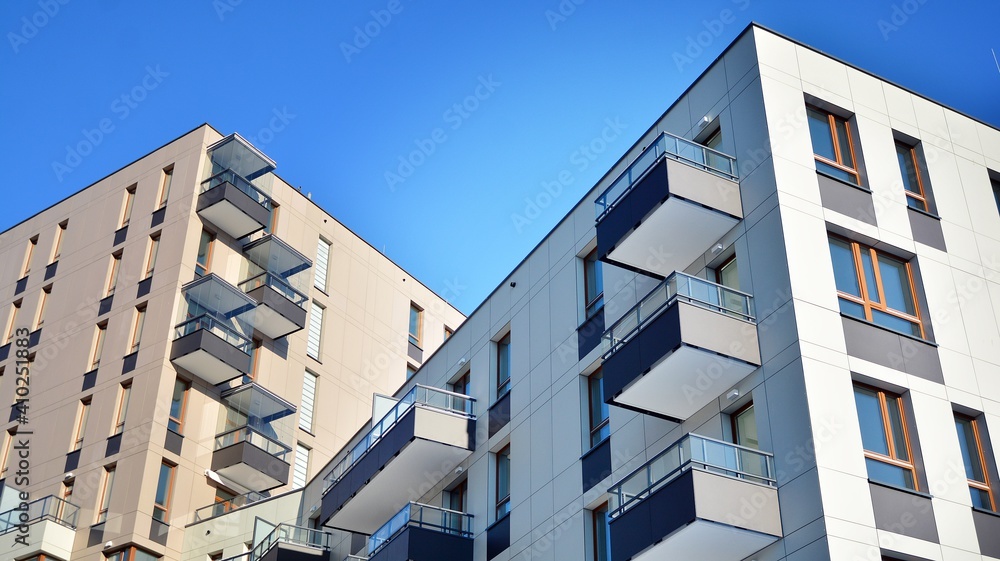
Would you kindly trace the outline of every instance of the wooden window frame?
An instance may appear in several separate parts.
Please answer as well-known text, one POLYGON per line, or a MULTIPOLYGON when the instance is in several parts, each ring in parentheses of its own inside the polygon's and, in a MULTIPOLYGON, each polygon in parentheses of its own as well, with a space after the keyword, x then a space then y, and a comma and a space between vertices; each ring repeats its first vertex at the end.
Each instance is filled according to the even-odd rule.
POLYGON ((4 344, 10 343, 13 337, 15 330, 17 317, 23 302, 22 298, 12 302, 12 307, 10 312, 4 344))
POLYGON ((850 121, 831 112, 813 105, 807 105, 807 114, 810 109, 827 116, 829 130, 833 144, 836 161, 832 161, 825 157, 814 152, 814 158, 818 161, 831 166, 854 176, 856 185, 861 186, 861 181, 860 172, 856 168, 858 164, 855 145, 850 121), (854 164, 855 168, 851 168, 843 163, 843 158, 836 126, 838 120, 844 123, 851 159, 854 164))
MULTIPOLYGON (((609 502, 606 501, 591 510, 591 515, 592 545, 594 554, 593 561, 601 561, 602 557, 598 537, 598 513, 602 511, 605 513, 605 522, 604 526, 605 538, 610 543, 610 528, 608 522, 610 519, 610 513, 609 502)), ((606 561, 611 561, 609 557, 606 561)))
POLYGON ((262 340, 257 338, 251 338, 251 360, 250 371, 247 376, 251 382, 256 381, 259 373, 260 356, 263 345, 262 340))
POLYGON ((92 396, 88 396, 80 400, 74 425, 73 439, 71 443, 71 447, 70 452, 74 452, 82 449, 87 424, 89 420, 90 408, 92 404, 92 396))
POLYGON ((116 469, 116 463, 108 466, 104 466, 103 470, 100 493, 98 497, 97 509, 95 510, 96 516, 96 523, 98 524, 106 522, 109 510, 116 469))
POLYGON ((899 468, 908 470, 911 474, 915 491, 920 491, 920 485, 913 459, 912 447, 907 420, 905 403, 902 396, 870 385, 855 383, 854 387, 863 389, 876 394, 879 402, 880 414, 889 454, 888 456, 864 449, 864 456, 869 459, 885 463, 899 468), (900 422, 906 447, 906 454, 910 461, 900 460, 896 450, 895 435, 892 429, 887 402, 890 397, 898 401, 898 407, 900 414, 900 422))
POLYGON ((112 260, 110 265, 105 292, 105 298, 115 294, 119 276, 122 257, 122 252, 119 251, 111 256, 112 260))
POLYGON ((199 236, 198 250, 200 251, 201 247, 201 241, 207 233, 208 239, 205 260, 205 265, 199 262, 196 254, 195 271, 198 276, 206 276, 211 270, 211 265, 214 247, 216 239, 216 235, 208 230, 203 230, 199 236))
POLYGON ((271 205, 271 209, 270 216, 267 227, 265 233, 274 234, 277 224, 279 213, 280 205, 276 203, 272 199, 271 205))
MULTIPOLYGON (((920 159, 915 146, 899 140, 894 141, 896 149, 902 148, 906 149, 915 171, 919 193, 914 193, 904 188, 904 194, 909 199, 913 199, 920 202, 922 206, 919 210, 926 212, 930 212, 930 207, 926 188, 920 166, 920 159)), ((901 173, 905 176, 905 169, 900 169, 901 173)))
POLYGON ((121 384, 116 406, 115 423, 113 430, 112 436, 123 434, 126 420, 127 411, 130 401, 132 386, 132 380, 121 384))
POLYGON ((38 240, 38 236, 36 235, 29 239, 29 241, 22 266, 21 279, 29 275, 31 268, 31 262, 38 240))
POLYGON ((150 552, 144 549, 141 549, 133 545, 132 545, 116 551, 104 554, 104 561, 135 561, 136 552, 140 551, 159 561, 163 559, 163 557, 150 552))
POLYGON ((38 310, 36 314, 36 318, 34 324, 34 330, 41 328, 44 324, 45 318, 45 314, 47 307, 49 298, 51 294, 53 285, 51 284, 41 288, 38 310))
POLYGON ((162 169, 160 187, 157 206, 157 210, 164 208, 166 206, 171 188, 174 169, 173 164, 162 169))
POLYGON ((416 346, 422 348, 422 336, 424 324, 424 309, 411 300, 410 304, 408 320, 408 342, 416 346), (413 333, 410 329, 412 322, 412 317, 415 310, 417 314, 417 320, 416 333, 413 333))
POLYGON ((144 303, 135 307, 135 313, 130 338, 129 354, 138 352, 141 341, 142 333, 144 326, 146 310, 146 304, 144 303))
POLYGON ((57 262, 61 256, 61 248, 68 225, 68 221, 63 221, 57 225, 52 254, 49 264, 57 262))
POLYGON ((171 499, 173 491, 174 482, 176 474, 176 466, 164 460, 161 462, 160 471, 157 475, 158 485, 154 494, 153 519, 164 523, 168 523, 167 519, 169 515, 171 499), (162 471, 163 467, 167 467, 169 470, 166 493, 165 492, 166 499, 165 504, 157 503, 156 496, 159 492, 159 475, 162 471), (161 512, 161 518, 157 518, 157 512, 161 512))
POLYGON ((3 433, 6 437, 2 445, 3 447, 1 452, 0 450, 0 479, 5 478, 8 470, 8 462, 10 458, 10 454, 16 433, 16 427, 15 429, 11 429, 3 433))
POLYGON ((160 241, 160 232, 156 232, 155 234, 151 234, 149 238, 149 243, 146 256, 146 264, 144 268, 144 275, 142 280, 150 278, 154 272, 157 259, 160 241))
POLYGON ((137 184, 133 184, 125 189, 125 197, 119 222, 119 229, 129 225, 134 203, 134 200, 137 188, 137 184))
POLYGON ((595 247, 582 258, 583 264, 584 290, 583 294, 584 298, 585 317, 589 319, 602 309, 604 304, 603 301, 604 296, 603 285, 601 291, 595 295, 593 299, 588 299, 588 295, 590 291, 590 282, 596 283, 597 279, 589 279, 587 264, 591 261, 591 257, 593 257, 595 277, 602 273, 599 269, 602 264, 597 255, 597 248, 595 247))
POLYGON ((979 423, 979 419, 968 415, 955 413, 955 417, 963 420, 969 423, 972 428, 977 453, 984 481, 981 482, 973 479, 967 479, 970 488, 986 492, 990 501, 990 510, 996 512, 997 504, 990 482, 988 464, 985 455, 979 423))
POLYGON ((859 297, 837 290, 838 297, 863 306, 866 321, 878 325, 873 318, 872 309, 908 321, 919 326, 920 338, 926 338, 926 332, 922 316, 914 278, 912 263, 891 254, 882 252, 864 244, 836 235, 830 234, 828 238, 838 240, 849 245, 851 249, 853 262, 861 296, 859 297), (916 314, 912 315, 888 307, 885 302, 884 286, 882 281, 878 259, 880 254, 904 263, 906 271, 910 292, 916 314), (862 248, 869 251, 876 282, 879 302, 874 301, 869 297, 870 289, 867 285, 867 280, 861 257, 862 248))
POLYGON ((454 330, 449 327, 446 324, 444 327, 444 339, 442 340, 446 341, 454 334, 454 330))
POLYGON ((181 400, 180 410, 177 417, 170 415, 168 409, 168 421, 175 423, 177 428, 169 430, 178 434, 183 434, 184 425, 184 421, 186 414, 186 408, 192 383, 182 378, 177 377, 171 393, 171 405, 173 402, 173 392, 177 387, 178 384, 182 384, 183 388, 181 400))
POLYGON ((103 347, 105 342, 107 327, 107 322, 103 322, 96 325, 96 331, 90 364, 89 372, 98 368, 100 364, 103 351, 103 347))

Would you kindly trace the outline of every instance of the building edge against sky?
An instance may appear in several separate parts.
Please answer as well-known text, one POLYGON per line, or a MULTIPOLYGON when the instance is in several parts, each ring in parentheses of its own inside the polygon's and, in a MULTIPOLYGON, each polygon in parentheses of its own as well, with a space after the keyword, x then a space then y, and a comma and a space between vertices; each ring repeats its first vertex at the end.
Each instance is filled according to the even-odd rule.
MULTIPOLYGON (((1 235, 12 326, 29 325, 36 380, 29 420, 69 436, 52 451, 41 448, 32 497, 53 496, 32 522, 31 548, 13 558, 98 559, 346 559, 661 559, 890 559, 898 561, 1000 558, 996 455, 989 436, 998 434, 1000 251, 1000 131, 753 24, 737 38, 459 328, 460 316, 414 282, 388 281, 403 273, 353 235, 331 240, 346 254, 362 245, 369 260, 353 255, 348 272, 316 245, 324 226, 285 218, 310 204, 270 174, 273 162, 235 138, 200 128, 143 159, 142 176, 110 178, 123 206, 102 209, 114 214, 129 206, 128 187, 137 180, 136 217, 120 246, 114 230, 80 234, 65 259, 49 259, 76 219, 55 207, 1 235), (73 290, 104 292, 122 247, 121 286, 103 314, 103 299, 73 317, 75 300, 56 301, 62 276, 80 275, 73 290), (352 292, 357 268, 391 284, 392 305, 352 292), (130 412, 117 435, 121 406, 87 409, 98 400, 120 403, 132 386, 129 411, 153 412, 139 424, 130 412), (75 382, 46 387, 42 361, 63 362, 75 382), (348 359, 359 347, 372 364, 391 363, 370 386, 344 387, 366 377, 363 359, 348 359), (168 177, 175 176, 165 218, 149 228, 168 177), (274 236, 260 236, 272 214, 259 212, 275 200, 280 204, 274 236), (240 497, 211 494, 237 480, 248 484, 240 497), (92 369, 95 348, 124 354, 92 369), (382 396, 403 379, 403 367, 420 367, 391 398, 382 396), (261 353, 242 353, 265 328, 261 353), (348 287, 318 293, 317 280, 348 287), (295 458, 311 454, 303 477, 295 458), (65 467, 75 454, 79 466, 69 478, 65 467), (322 343, 322 365, 310 357, 322 343), (308 372, 319 375, 311 394, 308 372)), ((14 376, 6 376, 0 399, 15 400, 14 376)))

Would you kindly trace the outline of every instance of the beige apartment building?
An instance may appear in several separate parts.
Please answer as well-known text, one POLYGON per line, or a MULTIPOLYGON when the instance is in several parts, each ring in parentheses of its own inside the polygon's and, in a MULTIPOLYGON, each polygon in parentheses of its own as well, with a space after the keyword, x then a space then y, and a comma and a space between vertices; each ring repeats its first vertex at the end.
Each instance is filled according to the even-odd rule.
POLYGON ((275 174, 275 163, 237 134, 225 136, 204 124, 0 234, 0 310, 3 331, 0 352, 0 402, 11 406, 0 435, 0 559, 140 561, 150 559, 181 559, 186 525, 194 520, 229 511, 306 485, 372 414, 373 394, 392 394, 465 318, 458 311, 275 174), (30 467, 18 478, 20 452, 30 448, 30 467), (27 518, 26 535, 13 527, 27 518))

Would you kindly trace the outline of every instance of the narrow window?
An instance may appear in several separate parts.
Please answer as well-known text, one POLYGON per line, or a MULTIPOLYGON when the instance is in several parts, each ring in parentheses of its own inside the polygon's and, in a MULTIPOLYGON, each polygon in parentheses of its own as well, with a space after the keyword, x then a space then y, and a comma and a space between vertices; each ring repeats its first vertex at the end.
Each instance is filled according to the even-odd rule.
POLYGON ((90 371, 97 369, 100 365, 107 328, 107 322, 102 323, 97 325, 94 344, 90 364, 90 371))
POLYGON ((136 307, 131 336, 129 350, 129 354, 133 353, 138 351, 140 345, 146 311, 146 306, 145 303, 136 307))
POLYGON ((416 367, 411 364, 407 363, 406 368, 406 370, 405 379, 408 380, 413 377, 416 373, 417 371, 417 367, 416 367))
POLYGON ((267 226, 265 229, 265 234, 270 234, 275 233, 279 214, 279 209, 280 205, 271 200, 271 207, 270 218, 267 226))
POLYGON ((169 512, 170 500, 172 491, 175 467, 166 462, 162 462, 160 468, 158 478, 153 510, 153 519, 166 523, 169 512))
POLYGON ((304 487, 308 480, 308 473, 310 449, 301 444, 297 444, 294 468, 292 482, 292 489, 298 489, 304 487))
POLYGON ((209 273, 211 259, 215 236, 206 230, 203 230, 200 237, 195 268, 196 275, 200 277, 209 273))
POLYGON ((157 257, 160 238, 160 233, 158 232, 152 235, 151 234, 148 248, 144 273, 143 280, 149 278, 153 274, 157 257))
POLYGON ((833 177, 855 184, 860 186, 860 176, 856 168, 855 153, 850 123, 841 117, 812 106, 807 106, 809 128, 816 162, 817 170, 833 177))
POLYGON ((448 326, 444 326, 444 340, 448 340, 454 333, 454 331, 450 328, 448 326))
POLYGON ((15 331, 18 313, 22 304, 22 300, 20 299, 13 302, 8 324, 6 329, 5 344, 10 343, 15 331))
POLYGON ((313 300, 309 323, 309 329, 307 341, 307 355, 318 361, 320 360, 320 351, 323 323, 324 308, 313 300))
POLYGON ((759 449, 759 441, 755 416, 755 410, 752 401, 732 414, 731 418, 734 443, 743 446, 750 448, 759 449))
POLYGON ((995 511, 996 505, 990 484, 988 475, 986 455, 983 446, 983 436, 980 425, 981 420, 963 415, 955 414, 955 419, 963 461, 968 481, 973 507, 995 511))
POLYGON ((916 490, 917 485, 905 420, 902 399, 898 395, 865 386, 855 385, 854 392, 869 478, 875 481, 916 490))
POLYGON ((8 462, 13 441, 15 438, 16 432, 16 428, 6 431, 6 438, 3 445, 2 452, 0 452, 0 480, 6 477, 8 469, 8 462))
POLYGON ((593 546, 594 552, 593 561, 611 561, 610 549, 608 507, 608 503, 604 503, 592 511, 592 532, 594 539, 593 546))
POLYGON ((52 290, 52 284, 43 287, 40 296, 39 305, 34 328, 37 329, 42 327, 44 323, 47 304, 52 290))
POLYGON ((89 416, 92 397, 88 397, 81 400, 78 408, 76 421, 74 431, 73 443, 70 452, 76 451, 82 448, 89 416))
POLYGON ((66 509, 67 503, 71 503, 75 482, 74 478, 64 481, 61 485, 61 491, 59 496, 62 500, 57 507, 56 517, 58 521, 67 521, 66 516, 66 509))
POLYGON ((168 429, 178 434, 182 434, 184 420, 186 409, 186 404, 190 387, 190 382, 177 378, 174 385, 172 395, 168 423, 168 429))
POLYGON ((856 317, 896 331, 920 337, 924 337, 924 329, 918 313, 916 292, 910 263, 864 245, 831 236, 829 242, 841 312, 846 315, 856 317))
POLYGON ((129 405, 132 386, 132 381, 121 384, 117 406, 115 426, 113 430, 113 435, 123 434, 129 405))
POLYGON ((29 240, 22 266, 21 278, 26 277, 30 273, 31 261, 36 246, 37 246, 38 237, 37 235, 29 239, 29 240))
POLYGON ((115 465, 105 466, 101 487, 101 491, 99 497, 97 516, 97 524, 106 522, 108 514, 114 482, 116 467, 115 465))
POLYGON ((172 181, 173 171, 173 166, 163 169, 159 196, 158 198, 157 209, 163 208, 167 203, 172 181))
POLYGON ((898 140, 894 143, 908 206, 924 211, 929 211, 927 182, 921 170, 921 161, 916 147, 898 140))
POLYGON ((132 185, 126 189, 124 202, 119 225, 119 228, 125 227, 129 224, 133 206, 137 185, 132 185))
POLYGON ((111 296, 115 293, 121 264, 122 250, 112 255, 111 260, 106 288, 105 297, 111 296))
POLYGON ((603 284, 602 264, 598 259, 597 250, 596 248, 584 257, 584 277, 585 297, 584 301, 586 316, 589 320, 598 310, 602 309, 604 303, 603 284))
POLYGON ((471 394, 471 371, 468 371, 452 383, 451 390, 456 393, 467 396, 471 394))
POLYGON ((256 380, 259 372, 259 366, 262 350, 262 340, 254 338, 252 341, 250 348, 251 366, 248 378, 252 381, 256 380))
POLYGON ((421 347, 421 342, 423 322, 423 309, 411 301, 410 305, 409 318, 409 342, 417 347, 421 347))
POLYGON ((508 445, 496 454, 496 500, 495 519, 499 520, 510 512, 510 445, 508 445))
POLYGON ((603 381, 603 374, 600 368, 588 377, 589 413, 590 439, 590 446, 594 447, 610 435, 609 415, 609 407, 604 398, 603 381))
POLYGON ((68 225, 68 221, 64 221, 59 224, 56 230, 52 256, 50 262, 51 264, 59 260, 61 256, 61 249, 65 233, 68 225))
POLYGON ((314 287, 325 292, 327 291, 327 282, 329 259, 331 244, 324 239, 320 238, 317 245, 316 260, 314 264, 314 287))
POLYGON ((497 356, 496 369, 497 391, 497 400, 510 391, 510 346, 511 340, 509 332, 496 343, 497 356))
POLYGON ((299 411, 299 427, 307 432, 311 432, 313 427, 313 416, 315 405, 317 382, 317 375, 307 370, 304 372, 302 395, 299 411))

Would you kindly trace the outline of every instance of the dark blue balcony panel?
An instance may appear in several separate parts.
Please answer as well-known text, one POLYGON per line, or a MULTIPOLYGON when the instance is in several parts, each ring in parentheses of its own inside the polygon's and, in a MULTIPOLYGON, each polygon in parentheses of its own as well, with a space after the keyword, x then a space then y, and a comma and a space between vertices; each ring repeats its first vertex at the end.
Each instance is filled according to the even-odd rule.
POLYGON ((114 235, 113 246, 117 246, 124 242, 127 236, 128 227, 127 225, 122 227, 115 231, 114 235))
POLYGON ((242 376, 250 372, 250 356, 239 345, 227 340, 209 328, 199 328, 174 340, 170 357, 172 362, 211 384, 217 385, 242 376))
POLYGON ((57 271, 58 265, 58 261, 56 261, 46 266, 46 267, 43 279, 45 281, 49 280, 54 277, 57 271))
POLYGON ((14 294, 15 296, 19 294, 24 291, 27 285, 28 279, 27 275, 20 279, 16 282, 14 294))
POLYGON ((488 527, 486 532, 487 536, 486 555, 487 560, 491 560, 510 547, 510 515, 509 513, 488 527))
POLYGON ((12 348, 12 343, 8 343, 0 347, 0 361, 4 361, 9 357, 11 346, 12 348))
POLYGON ((414 526, 406 526, 374 554, 370 557, 368 561, 436 561, 445 559, 451 561, 473 561, 473 538, 458 534, 441 532, 431 529, 414 526))
POLYGON ((197 212, 204 219, 210 222, 234 238, 241 238, 264 229, 270 223, 270 199, 258 190, 249 182, 235 174, 228 176, 223 172, 204 183, 197 202, 197 212))
POLYGON ((99 301, 98 317, 107 313, 111 310, 113 302, 113 294, 106 297, 99 301))
POLYGON ((743 218, 738 181, 675 159, 662 157, 615 201, 607 201, 608 206, 597 222, 598 255, 603 260, 632 270, 665 276, 676 270, 682 270, 707 251, 743 218))
POLYGON ((262 492, 287 484, 290 466, 284 459, 288 451, 288 447, 269 440, 259 434, 244 430, 241 434, 249 436, 229 438, 222 436, 216 437, 216 449, 213 453, 211 466, 212 470, 253 491, 262 492))
POLYGON ((307 314, 305 309, 288 298, 284 293, 277 290, 268 284, 262 284, 246 293, 259 303, 254 312, 253 323, 255 329, 271 339, 279 339, 304 328, 307 314))
POLYGON ((491 406, 488 412, 488 435, 491 438, 509 423, 511 416, 511 393, 508 391, 491 406))

